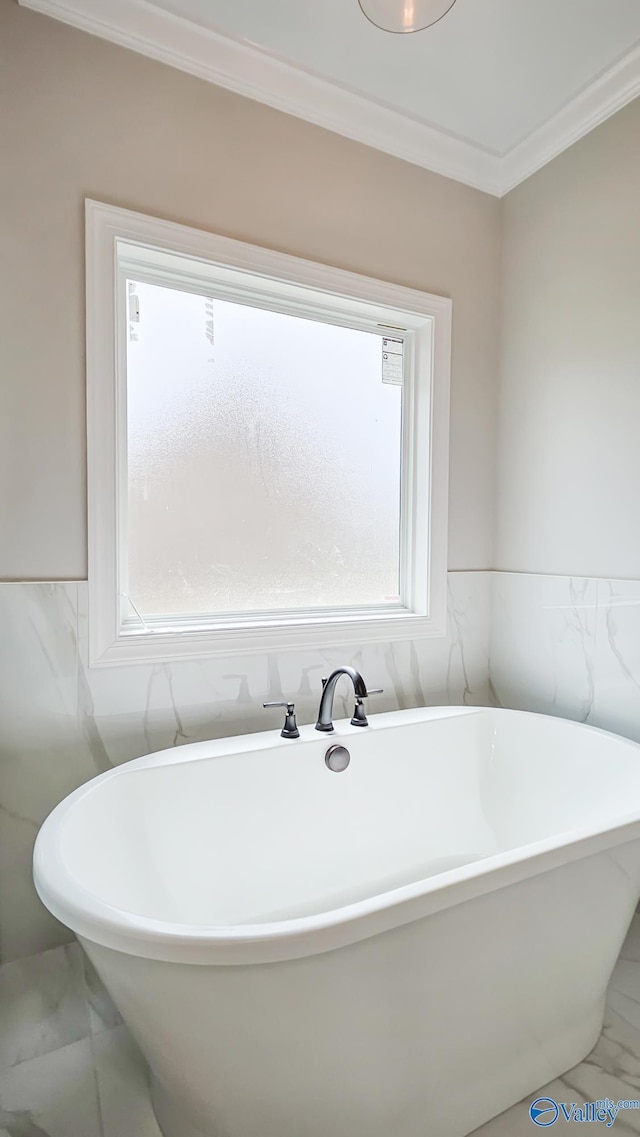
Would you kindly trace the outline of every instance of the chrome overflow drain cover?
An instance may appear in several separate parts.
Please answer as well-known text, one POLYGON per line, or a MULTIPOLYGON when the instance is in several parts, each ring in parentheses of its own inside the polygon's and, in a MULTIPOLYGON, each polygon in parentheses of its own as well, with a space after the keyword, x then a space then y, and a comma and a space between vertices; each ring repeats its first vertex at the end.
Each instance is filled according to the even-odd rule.
POLYGON ((350 754, 346 747, 339 745, 333 745, 327 751, 325 755, 325 762, 328 768, 334 772, 342 772, 347 769, 350 762, 350 754))

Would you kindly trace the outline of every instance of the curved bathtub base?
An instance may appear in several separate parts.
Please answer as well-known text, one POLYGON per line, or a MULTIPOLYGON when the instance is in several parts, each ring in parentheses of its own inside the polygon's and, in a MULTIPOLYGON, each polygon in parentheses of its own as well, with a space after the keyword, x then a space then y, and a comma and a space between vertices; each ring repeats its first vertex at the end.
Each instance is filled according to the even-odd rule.
MULTIPOLYGON (((438 1133, 438 1137, 466 1137, 478 1128, 525 1098, 531 1097, 547 1083, 562 1075, 580 1063, 592 1050, 602 1030, 604 1006, 595 1011, 557 1043, 559 1065, 552 1074, 544 1062, 532 1060, 530 1069, 518 1071, 522 1075, 518 1088, 511 1084, 508 1090, 499 1084, 488 1088, 493 1103, 481 1112, 474 1113, 473 1119, 452 1118, 450 1127, 443 1127, 440 1102, 436 1111, 435 1126, 428 1102, 415 1118, 417 1125, 402 1131, 402 1137, 424 1137, 425 1133, 438 1133)), ((151 1075, 151 1096, 154 1113, 163 1137, 223 1137, 223 1131, 214 1125, 205 1131, 195 1126, 174 1103, 158 1079, 151 1075)), ((290 1129, 283 1130, 281 1116, 272 1120, 266 1114, 262 1119, 259 1133, 250 1137, 301 1137, 300 1119, 295 1119, 290 1129)), ((333 1137, 372 1137, 371 1125, 367 1123, 359 1130, 351 1123, 343 1130, 332 1127, 329 1131, 333 1137)), ((246 1133, 229 1133, 225 1128, 224 1137, 247 1137, 246 1133)), ((443 1089, 443 1098, 448 1090, 443 1089)))
POLYGON ((640 874, 640 841, 609 854, 590 857, 342 949, 281 963, 239 966, 192 966, 143 959, 80 940, 129 1024, 158 1081, 154 1098, 163 1137, 389 1137, 462 1137, 579 1063, 592 1049, 602 1028, 606 988, 637 903, 640 874), (596 926, 589 895, 600 897, 596 926))
POLYGON ((163 1137, 206 1137, 202 1130, 195 1128, 176 1107, 156 1077, 151 1074, 151 1097, 154 1113, 163 1137))

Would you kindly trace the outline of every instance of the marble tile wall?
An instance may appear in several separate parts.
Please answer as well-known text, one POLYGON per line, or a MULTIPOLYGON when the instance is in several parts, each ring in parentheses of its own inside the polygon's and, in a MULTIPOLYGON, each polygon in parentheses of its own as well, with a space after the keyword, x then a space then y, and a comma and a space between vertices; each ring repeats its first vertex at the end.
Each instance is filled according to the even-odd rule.
POLYGON ((640 741, 640 582, 498 573, 451 573, 449 580, 449 635, 441 640, 251 657, 97 669, 88 669, 86 643, 86 584, 0 584, 0 961, 9 961, 69 942, 69 934, 41 906, 31 883, 31 852, 38 827, 51 808, 76 786, 109 767, 148 752, 221 735, 276 727, 278 717, 262 710, 262 702, 288 694, 296 700, 302 723, 312 721, 317 707, 321 675, 334 664, 348 659, 362 670, 370 684, 386 688, 375 707, 381 710, 432 704, 498 704, 565 716, 618 732, 640 741))
POLYGON ((490 657, 490 676, 493 698, 501 705, 563 716, 604 728, 640 741, 640 581, 627 581, 495 573, 492 582, 492 627, 490 657))
MULTIPOLYGON (((295 699, 301 723, 314 720, 322 675, 334 664, 350 661, 362 671, 370 685, 386 689, 375 703, 378 710, 435 704, 486 704, 488 697, 491 573, 451 573, 449 579, 449 634, 443 639, 266 656, 94 669, 87 668, 86 584, 0 584, 0 961, 7 962, 69 942, 70 934, 47 913, 36 896, 31 879, 31 854, 37 829, 50 810, 76 786, 113 765, 149 752, 207 738, 278 727, 280 712, 264 712, 261 702, 287 695, 295 699)), ((341 711, 352 713, 345 698, 341 711)))

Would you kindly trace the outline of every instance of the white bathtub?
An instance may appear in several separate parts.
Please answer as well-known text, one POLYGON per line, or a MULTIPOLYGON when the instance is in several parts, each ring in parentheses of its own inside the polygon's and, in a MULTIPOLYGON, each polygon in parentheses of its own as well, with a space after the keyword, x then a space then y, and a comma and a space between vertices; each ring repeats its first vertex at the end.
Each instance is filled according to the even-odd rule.
POLYGON ((606 986, 640 894, 640 747, 610 734, 561 720, 511 711, 439 708, 373 716, 367 730, 338 722, 334 736, 303 727, 298 741, 283 741, 276 732, 197 744, 139 759, 100 776, 71 795, 47 818, 36 843, 34 876, 40 896, 49 909, 76 933, 150 1062, 158 1121, 168 1137, 460 1137, 584 1058, 600 1032, 606 986), (327 770, 323 754, 336 741, 349 747, 352 764, 340 775, 327 770))

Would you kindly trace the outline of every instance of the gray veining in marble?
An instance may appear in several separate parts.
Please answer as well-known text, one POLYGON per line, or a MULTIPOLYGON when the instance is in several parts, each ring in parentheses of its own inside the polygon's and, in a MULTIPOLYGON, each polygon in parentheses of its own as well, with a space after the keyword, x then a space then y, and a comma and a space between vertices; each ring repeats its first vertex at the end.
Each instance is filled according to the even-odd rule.
MULTIPOLYGON (((81 783, 112 766, 149 752, 211 738, 279 727, 278 715, 262 709, 262 702, 287 696, 295 698, 301 723, 315 720, 323 673, 346 660, 361 668, 370 686, 386 688, 371 711, 427 704, 487 702, 490 573, 451 573, 449 579, 450 636, 413 643, 356 645, 334 651, 314 649, 279 654, 90 669, 87 662, 87 584, 0 584, 0 720, 4 725, 0 738, 0 962, 20 958, 68 941, 71 935, 47 913, 36 896, 31 879, 32 850, 37 829, 52 808, 81 783)), ((336 701, 339 713, 351 716, 353 706, 345 684, 336 701)))
MULTIPOLYGON (((0 960, 10 961, 69 941, 69 933, 41 906, 30 881, 32 848, 38 826, 59 800, 92 775, 148 752, 220 736, 277 727, 275 713, 263 711, 261 702, 287 695, 297 701, 300 722, 314 721, 323 673, 346 658, 361 668, 369 684, 386 688, 372 709, 380 711, 412 706, 464 703, 502 705, 561 715, 604 727, 640 740, 640 583, 499 573, 450 573, 449 578, 449 631, 446 637, 418 642, 355 646, 338 652, 314 649, 281 654, 94 669, 87 667, 87 584, 0 584, 0 722, 0 960)), ((338 713, 351 714, 347 685, 337 698, 338 713)))
POLYGON ((493 574, 493 589, 490 678, 502 705, 560 715, 585 722, 590 720, 594 699, 594 645, 597 610, 597 582, 583 578, 563 578, 508 574, 493 574))
POLYGON ((85 995, 83 969, 80 946, 74 943, 33 956, 11 962, 0 968, 0 1071, 87 1037, 90 1031, 89 1013, 85 995))
MULTIPOLYGON (((98 669, 87 668, 86 633, 86 594, 82 585, 79 594, 79 664, 86 692, 81 715, 87 707, 99 745, 98 761, 105 755, 114 764, 147 752, 207 738, 273 728, 278 724, 272 712, 264 712, 262 702, 286 696, 296 700, 299 722, 312 722, 317 712, 322 675, 345 658, 361 669, 371 686, 384 686, 385 694, 375 701, 376 711, 439 702, 485 702, 487 688, 490 579, 487 573, 454 573, 449 578, 450 610, 463 617, 465 626, 464 651, 458 630, 453 661, 448 637, 409 643, 354 646, 332 650, 312 649, 272 655, 219 660, 213 659, 98 669)), ((352 713, 347 689, 338 692, 337 705, 344 715, 352 713)))
POLYGON ((64 796, 96 773, 96 765, 77 727, 77 585, 1 584, 0 590, 0 719, 0 960, 14 959, 68 941, 68 932, 44 910, 31 883, 31 856, 37 829, 46 815, 64 796))
POLYGON ((0 1074, 0 1137, 99 1137, 103 1137, 91 1040, 85 1039, 24 1062, 0 1074))
POLYGON ((492 627, 490 657, 490 682, 501 705, 560 715, 614 731, 640 742, 640 582, 494 573, 492 585, 492 627))

